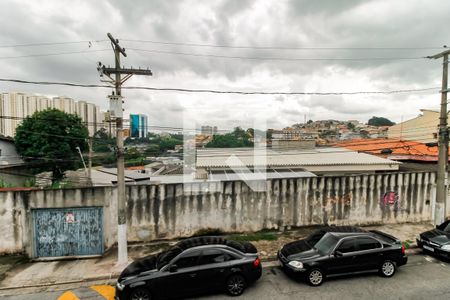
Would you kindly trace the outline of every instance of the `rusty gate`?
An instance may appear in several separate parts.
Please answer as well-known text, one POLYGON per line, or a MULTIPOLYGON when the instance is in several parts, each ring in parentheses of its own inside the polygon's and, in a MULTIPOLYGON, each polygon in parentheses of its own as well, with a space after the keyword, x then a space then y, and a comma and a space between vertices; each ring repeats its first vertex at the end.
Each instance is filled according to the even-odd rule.
POLYGON ((90 255, 98 255, 103 253, 103 220, 102 207, 85 207, 83 208, 67 208, 35 209, 32 211, 33 225, 33 257, 39 257, 79 256, 90 255))

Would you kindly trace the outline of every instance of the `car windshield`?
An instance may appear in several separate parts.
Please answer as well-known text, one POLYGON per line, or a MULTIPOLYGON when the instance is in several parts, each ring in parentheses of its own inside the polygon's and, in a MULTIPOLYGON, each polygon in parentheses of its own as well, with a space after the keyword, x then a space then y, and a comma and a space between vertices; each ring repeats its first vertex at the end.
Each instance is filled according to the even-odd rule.
POLYGON ((166 265, 174 258, 182 252, 183 251, 179 248, 177 247, 173 247, 169 249, 158 254, 156 266, 158 270, 159 270, 166 265))
POLYGON ((308 244, 312 247, 323 237, 326 232, 319 230, 321 231, 317 231, 308 236, 305 241, 306 241, 307 245, 308 244))
POLYGON ((450 233, 450 223, 448 223, 443 230, 444 231, 450 233))
POLYGON ((331 234, 328 233, 324 235, 324 237, 313 247, 317 250, 322 254, 329 254, 335 247, 338 241, 338 238, 331 234))

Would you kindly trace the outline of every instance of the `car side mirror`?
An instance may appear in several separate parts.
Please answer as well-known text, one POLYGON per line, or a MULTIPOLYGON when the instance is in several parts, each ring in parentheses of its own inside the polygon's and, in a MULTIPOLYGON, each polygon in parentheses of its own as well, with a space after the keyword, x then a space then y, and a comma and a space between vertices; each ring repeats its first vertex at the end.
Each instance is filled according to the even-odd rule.
POLYGON ((438 229, 439 229, 439 226, 441 225, 436 225, 435 228, 438 229))
POLYGON ((335 251, 334 254, 335 257, 342 257, 343 255, 343 253, 339 251, 335 251))
POLYGON ((170 266, 169 271, 169 272, 173 273, 171 272, 177 272, 178 268, 177 265, 174 264, 170 266))

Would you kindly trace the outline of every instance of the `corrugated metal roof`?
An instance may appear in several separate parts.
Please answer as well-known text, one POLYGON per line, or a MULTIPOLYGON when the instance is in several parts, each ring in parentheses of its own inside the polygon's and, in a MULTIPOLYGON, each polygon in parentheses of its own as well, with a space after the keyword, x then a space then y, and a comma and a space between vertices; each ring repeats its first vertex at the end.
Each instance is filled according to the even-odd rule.
POLYGON ((197 167, 220 167, 265 166, 299 166, 297 167, 306 166, 347 165, 397 165, 401 163, 394 161, 367 154, 361 153, 340 148, 318 148, 313 150, 299 151, 277 151, 266 149, 241 148, 239 149, 225 149, 199 150, 197 156, 197 167))

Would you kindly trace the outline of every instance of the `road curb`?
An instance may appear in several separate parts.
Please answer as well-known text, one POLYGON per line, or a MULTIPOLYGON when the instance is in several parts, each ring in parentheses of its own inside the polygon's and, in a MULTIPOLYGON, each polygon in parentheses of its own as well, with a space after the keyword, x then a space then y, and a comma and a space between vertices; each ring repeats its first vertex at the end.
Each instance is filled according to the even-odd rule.
MULTIPOLYGON (((87 283, 96 281, 109 280, 116 280, 119 276, 121 272, 113 272, 109 274, 104 274, 84 277, 83 279, 67 281, 29 285, 22 285, 14 286, 0 287, 0 291, 5 291, 17 289, 32 288, 39 288, 73 284, 87 283)), ((262 259, 262 268, 265 269, 275 267, 279 265, 278 260, 276 256, 273 256, 262 259)), ((422 250, 416 246, 418 245, 412 245, 407 249, 405 251, 407 255, 413 255, 417 254, 422 250)))

